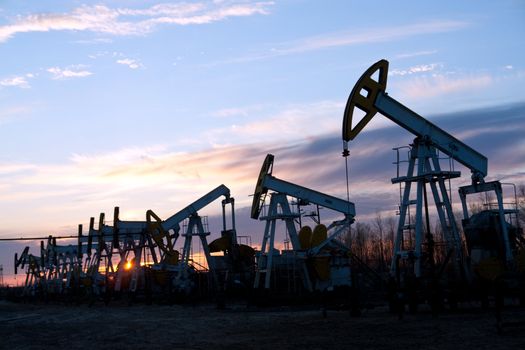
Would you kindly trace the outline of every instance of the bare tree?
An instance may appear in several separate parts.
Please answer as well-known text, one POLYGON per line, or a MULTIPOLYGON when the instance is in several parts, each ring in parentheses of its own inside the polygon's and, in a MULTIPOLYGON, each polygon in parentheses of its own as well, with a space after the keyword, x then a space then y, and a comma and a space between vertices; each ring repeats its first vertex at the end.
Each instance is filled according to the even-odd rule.
POLYGON ((352 241, 352 250, 355 255, 363 261, 367 261, 368 256, 367 251, 368 253, 367 244, 367 239, 370 235, 371 231, 370 224, 360 222, 356 224, 355 230, 355 234, 352 241))
POLYGON ((387 262, 391 262, 393 255, 394 245, 396 232, 397 230, 397 220, 392 216, 391 216, 386 219, 386 232, 384 245, 385 251, 385 261, 387 262))
POLYGON ((519 184, 517 193, 518 199, 517 197, 518 204, 518 214, 520 223, 522 227, 525 226, 525 184, 519 184))
POLYGON ((341 236, 341 240, 344 245, 348 248, 351 248, 352 246, 352 225, 350 225, 347 231, 347 232, 342 235, 341 236))
POLYGON ((384 236, 385 227, 385 223, 379 211, 376 212, 376 217, 374 218, 374 222, 373 222, 378 236, 379 250, 379 267, 380 271, 384 272, 386 268, 385 261, 385 256, 384 252, 385 248, 384 241, 385 237, 384 236))

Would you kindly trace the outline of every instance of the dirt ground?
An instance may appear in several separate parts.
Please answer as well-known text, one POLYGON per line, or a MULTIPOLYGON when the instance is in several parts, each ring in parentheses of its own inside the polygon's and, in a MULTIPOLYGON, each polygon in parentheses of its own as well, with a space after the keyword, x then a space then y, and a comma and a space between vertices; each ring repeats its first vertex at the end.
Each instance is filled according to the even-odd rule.
POLYGON ((407 314, 400 320, 383 306, 364 311, 361 317, 351 317, 348 311, 329 310, 325 319, 320 309, 304 309, 278 308, 264 309, 230 305, 225 310, 218 310, 213 304, 196 306, 172 305, 128 305, 111 304, 106 307, 102 303, 89 307, 85 305, 73 306, 58 304, 23 304, 0 301, 0 349, 242 349, 439 349, 525 349, 525 308, 507 307, 503 313, 503 333, 498 333, 494 311, 482 311, 477 307, 455 313, 442 314, 434 319, 430 313, 423 311, 414 315, 407 314))

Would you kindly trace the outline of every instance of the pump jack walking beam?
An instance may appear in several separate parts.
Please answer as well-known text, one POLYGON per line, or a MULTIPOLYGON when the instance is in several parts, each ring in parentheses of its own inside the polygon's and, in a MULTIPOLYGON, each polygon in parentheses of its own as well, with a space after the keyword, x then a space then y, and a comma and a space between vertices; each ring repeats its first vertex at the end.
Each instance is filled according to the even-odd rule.
POLYGON ((433 146, 464 165, 472 171, 473 182, 477 183, 482 182, 487 173, 487 158, 451 135, 389 96, 385 91, 387 82, 388 62, 384 59, 377 62, 365 71, 352 90, 345 109, 343 123, 343 140, 347 142, 354 139, 373 117, 378 112, 418 137, 429 140, 433 146), (352 129, 352 117, 356 107, 366 114, 352 129), (372 77, 378 72, 378 81, 372 77))

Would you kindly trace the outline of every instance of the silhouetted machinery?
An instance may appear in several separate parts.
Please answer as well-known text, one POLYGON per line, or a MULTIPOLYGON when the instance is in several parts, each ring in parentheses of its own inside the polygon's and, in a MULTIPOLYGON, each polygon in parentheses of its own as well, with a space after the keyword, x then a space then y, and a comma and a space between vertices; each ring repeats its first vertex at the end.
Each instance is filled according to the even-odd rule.
POLYGON ((224 185, 220 185, 163 221, 151 210, 146 211, 146 221, 122 221, 119 216, 119 207, 114 207, 113 226, 106 224, 105 214, 101 212, 97 228, 94 217, 90 218, 89 230, 85 235, 81 224, 78 229, 78 243, 61 246, 56 244, 56 239, 50 236, 46 247, 42 241, 40 258, 30 254, 28 246, 19 257, 15 253, 15 273, 20 269, 26 269, 25 295, 37 295, 75 293, 89 296, 91 300, 104 296, 107 302, 114 293, 132 293, 134 297, 138 292, 150 294, 156 292, 163 294, 196 295, 198 284, 206 295, 208 291, 223 291, 233 284, 245 286, 253 281, 254 261, 254 251, 251 247, 238 243, 235 225, 234 198, 230 196, 230 190, 224 185), (198 212, 221 197, 225 197, 222 201, 222 225, 221 237, 208 244, 206 237, 210 235, 206 218, 200 216, 198 212), (204 266, 193 258, 193 237, 200 239, 205 261, 204 266), (176 244, 179 237, 185 238, 181 252, 176 249, 176 244), (229 204, 231 217, 228 223, 227 207, 229 204), (222 255, 212 254, 222 252, 222 255))
MULTIPOLYGON (((379 112, 416 136, 410 147, 407 174, 392 179, 392 183, 401 183, 404 187, 400 208, 400 214, 395 241, 391 271, 398 279, 419 280, 423 277, 439 279, 446 270, 449 281, 455 279, 470 285, 478 278, 495 280, 507 274, 515 275, 514 282, 523 282, 523 239, 521 229, 506 221, 506 216, 517 215, 517 208, 505 209, 500 181, 484 182, 487 172, 487 158, 462 142, 409 109, 385 93, 388 73, 388 61, 380 60, 365 71, 352 90, 345 108, 342 137, 344 142, 343 156, 349 156, 348 141, 353 140, 378 111, 379 112), (460 171, 444 171, 441 165, 439 151, 471 170, 473 184, 459 189, 463 210, 463 225, 465 233, 465 243, 456 223, 446 185, 447 181, 460 176, 460 171), (434 252, 434 239, 430 229, 427 190, 429 185, 446 245, 446 258, 436 267, 434 252), (496 199, 496 206, 481 213, 470 216, 466 199, 467 194, 494 192, 496 199), (356 108, 363 118, 353 123, 353 118, 356 108), (416 206, 414 223, 410 215, 410 206, 416 206), (404 270, 404 274, 399 274, 402 266, 404 270), (413 186, 416 192, 413 196, 413 186)), ((519 225, 519 220, 513 220, 514 225, 519 225)))
MULTIPOLYGON (((264 234, 260 252, 256 253, 257 261, 254 288, 257 289, 262 287, 267 290, 284 290, 283 285, 289 287, 294 285, 296 279, 301 281, 296 285, 301 285, 303 289, 310 292, 331 290, 343 286, 348 287, 352 286, 351 265, 351 258, 349 248, 336 239, 343 233, 347 233, 351 224, 354 220, 355 210, 353 203, 314 190, 281 180, 272 176, 274 156, 268 153, 263 163, 254 193, 251 214, 251 218, 266 221, 264 234), (309 205, 318 205, 343 215, 342 219, 336 220, 327 226, 319 223, 313 230, 308 226, 303 226, 298 230, 301 215, 300 210, 293 211, 289 198, 295 201, 298 207, 309 205), (277 221, 284 221, 286 229, 292 249, 285 249, 281 252, 275 248, 275 238, 277 221), (270 201, 267 210, 263 210, 266 196, 270 190, 270 201)), ((287 292, 296 292, 300 288, 288 288, 287 292)))
POLYGON ((178 289, 185 290, 186 295, 190 293, 194 287, 190 278, 194 271, 195 262, 190 261, 192 242, 192 237, 196 236, 200 238, 207 265, 213 280, 213 289, 223 291, 230 283, 246 283, 245 279, 253 270, 254 251, 251 247, 238 243, 235 224, 234 198, 230 196, 230 190, 224 185, 220 185, 164 221, 160 220, 152 211, 147 211, 149 232, 155 241, 157 246, 162 248, 160 260, 156 260, 152 269, 162 271, 173 271, 176 277, 174 283, 178 289), (223 228, 221 232, 221 237, 208 244, 206 237, 210 234, 202 218, 197 212, 221 197, 225 197, 222 201, 222 214, 223 228), (181 228, 181 223, 186 220, 187 224, 183 235, 185 239, 182 254, 179 262, 178 254, 172 253, 181 228), (226 205, 230 205, 231 225, 228 230, 226 205), (224 256, 212 256, 211 253, 224 252, 224 256), (171 255, 178 257, 166 260, 171 255), (154 217, 156 221, 150 220, 154 217))
MULTIPOLYGON (((234 201, 227 187, 222 184, 164 221, 150 209, 144 221, 122 221, 119 217, 119 207, 115 208, 112 226, 106 224, 103 212, 95 229, 95 219, 91 217, 88 234, 84 235, 79 224, 77 245, 59 246, 51 236, 45 247, 42 241, 40 256, 31 255, 27 246, 20 256, 15 253, 15 274, 19 268, 26 269, 25 295, 68 292, 81 288, 95 295, 113 292, 145 290, 155 285, 189 295, 195 290, 196 271, 208 269, 214 291, 222 291, 229 285, 246 285, 252 282, 255 289, 274 290, 286 285, 289 293, 325 291, 354 286, 351 250, 337 238, 347 232, 354 220, 355 208, 353 203, 272 176, 274 156, 268 154, 262 166, 254 193, 251 216, 266 223, 260 251, 256 254, 251 247, 239 244, 235 226, 234 201), (198 212, 222 196, 222 236, 209 244, 206 238, 209 234, 206 221, 198 212), (318 209, 315 229, 302 224, 302 208, 309 205, 326 208, 343 217, 333 221, 327 226, 321 224, 318 209), (291 245, 279 251, 274 245, 278 222, 283 222, 291 245), (200 239, 207 267, 201 266, 192 259, 192 241, 195 236, 200 239), (184 238, 182 253, 175 248, 180 235, 184 238), (226 209, 230 205, 231 223, 228 229, 226 209), (265 201, 268 194, 271 198, 266 208, 265 201), (211 255, 223 251, 223 256, 211 255)), ((498 181, 484 182, 487 175, 487 158, 392 98, 386 93, 388 61, 380 60, 365 71, 352 90, 345 109, 342 136, 344 143, 343 157, 349 155, 348 145, 378 112, 416 136, 410 148, 406 175, 393 178, 391 183, 400 184, 402 191, 398 224, 393 246, 392 274, 401 288, 410 289, 422 284, 434 289, 448 289, 449 298, 466 291, 464 295, 491 289, 516 290, 525 300, 525 241, 519 224, 517 206, 511 208, 505 205, 502 184, 498 181), (441 153, 471 170, 472 185, 459 187, 463 213, 462 233, 456 222, 447 185, 453 179, 462 176, 459 171, 443 169, 441 153), (437 257, 435 235, 431 232, 428 187, 431 194, 445 245, 444 253, 437 257), (480 194, 495 198, 495 203, 476 213, 469 213, 467 196, 480 194), (360 111, 362 118, 353 124, 355 110, 360 111), (415 205, 415 219, 411 214, 415 205)))
POLYGON ((19 256, 15 252, 14 263, 14 271, 17 275, 19 269, 25 269, 26 277, 23 292, 23 296, 46 295, 56 295, 68 293, 79 284, 81 275, 82 263, 82 252, 79 252, 80 247, 74 244, 64 245, 58 245, 55 237, 49 236, 46 241, 40 241, 40 257, 29 253, 29 246, 27 246, 19 256))
POLYGON ((17 252, 15 253, 14 260, 14 269, 15 275, 18 274, 18 269, 25 269, 26 277, 24 287, 22 294, 25 296, 31 296, 36 294, 39 287, 45 284, 46 280, 45 272, 43 268, 43 256, 39 257, 29 253, 30 246, 26 246, 19 257, 17 252))

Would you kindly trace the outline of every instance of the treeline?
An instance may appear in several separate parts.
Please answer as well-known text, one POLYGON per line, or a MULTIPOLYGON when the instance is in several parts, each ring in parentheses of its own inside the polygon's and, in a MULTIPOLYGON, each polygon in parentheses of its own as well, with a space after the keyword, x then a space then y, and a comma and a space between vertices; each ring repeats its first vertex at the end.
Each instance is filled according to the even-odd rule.
MULTIPOLYGON (((381 273, 389 271, 392 260, 394 243, 397 230, 398 220, 398 216, 382 217, 379 213, 369 222, 359 222, 352 226, 349 232, 342 238, 345 245, 350 248, 353 254, 370 267, 381 273)), ((431 225, 430 231, 434 245, 434 256, 436 261, 443 260, 447 252, 442 230, 438 220, 431 225)), ((411 230, 410 234, 405 234, 404 240, 402 246, 406 249, 412 249, 415 245, 415 230, 411 230)), ((426 225, 423 225, 423 234, 425 245, 428 235, 426 225)), ((415 222, 415 218, 411 217, 411 222, 415 222)))

